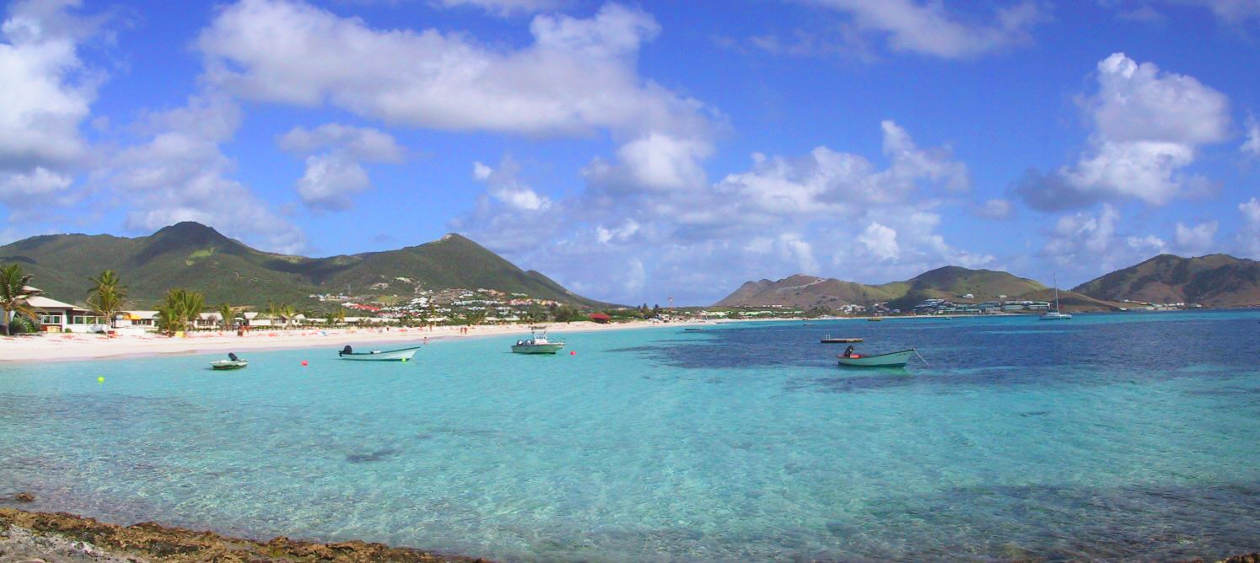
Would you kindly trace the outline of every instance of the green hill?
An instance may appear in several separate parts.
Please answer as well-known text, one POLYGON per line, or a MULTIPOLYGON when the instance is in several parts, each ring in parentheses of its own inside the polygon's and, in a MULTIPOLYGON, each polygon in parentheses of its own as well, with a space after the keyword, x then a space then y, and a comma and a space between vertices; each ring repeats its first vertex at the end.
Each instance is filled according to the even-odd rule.
POLYGON ((1209 307, 1222 308, 1260 306, 1260 262, 1219 254, 1188 258, 1165 254, 1152 258, 1136 265, 1113 272, 1077 286, 1074 291, 1099 299, 1115 301, 1126 300, 1159 304, 1170 303, 1200 304, 1209 307))
POLYGON ((486 288, 584 306, 598 306, 603 304, 574 294, 538 272, 525 271, 465 237, 450 233, 437 241, 398 250, 318 258, 284 255, 259 251, 195 222, 184 222, 164 228, 150 236, 133 238, 77 234, 37 236, 0 247, 0 263, 16 262, 48 296, 67 302, 83 302, 90 285, 89 278, 108 268, 117 271, 128 289, 132 306, 149 306, 162 298, 168 289, 182 287, 203 292, 208 303, 230 302, 234 304, 260 306, 273 302, 303 306, 315 304, 310 294, 351 292, 356 295, 412 295, 417 289, 486 288))
POLYGON ((777 281, 763 280, 747 283, 714 305, 728 307, 751 306, 791 306, 806 309, 822 306, 833 308, 846 303, 868 306, 878 302, 887 302, 890 307, 907 309, 925 299, 934 298, 958 299, 961 295, 972 294, 978 300, 997 299, 999 295, 1014 297, 1045 289, 1041 283, 1002 272, 948 266, 923 273, 909 280, 878 285, 867 285, 845 281, 801 275, 796 275, 777 281))

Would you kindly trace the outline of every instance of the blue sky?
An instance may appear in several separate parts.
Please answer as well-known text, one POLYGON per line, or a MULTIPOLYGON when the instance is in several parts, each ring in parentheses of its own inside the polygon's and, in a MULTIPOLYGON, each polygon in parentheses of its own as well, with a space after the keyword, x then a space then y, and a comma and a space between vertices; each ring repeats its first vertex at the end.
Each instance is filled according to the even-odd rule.
POLYGON ((0 47, 0 244, 38 234, 74 232, 140 236, 182 220, 197 220, 260 249, 316 256, 394 249, 461 232, 526 269, 536 269, 585 296, 624 303, 710 304, 749 280, 803 273, 869 283, 901 280, 942 265, 997 269, 1068 287, 1165 252, 1188 256, 1219 252, 1260 259, 1260 0, 1114 0, 978 2, 902 0, 756 0, 721 2, 593 2, 582 0, 247 0, 219 3, 57 1, 6 3, 0 47))

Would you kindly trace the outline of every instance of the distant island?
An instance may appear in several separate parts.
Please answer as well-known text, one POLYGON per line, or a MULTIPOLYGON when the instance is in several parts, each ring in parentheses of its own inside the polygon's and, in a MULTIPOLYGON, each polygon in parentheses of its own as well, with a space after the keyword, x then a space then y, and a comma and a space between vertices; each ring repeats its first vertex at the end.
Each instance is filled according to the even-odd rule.
MULTIPOLYGON (((714 308, 766 308, 791 309, 814 314, 978 313, 999 311, 1018 312, 1043 310, 1054 298, 1054 289, 1036 281, 993 270, 975 270, 947 265, 904 281, 873 285, 798 274, 776 281, 764 280, 747 282, 731 294, 714 304, 714 308)), ((1165 254, 1102 276, 1059 294, 1062 310, 1077 312, 1183 308, 1243 308, 1260 306, 1260 262, 1219 254, 1193 258, 1184 258, 1165 254)))

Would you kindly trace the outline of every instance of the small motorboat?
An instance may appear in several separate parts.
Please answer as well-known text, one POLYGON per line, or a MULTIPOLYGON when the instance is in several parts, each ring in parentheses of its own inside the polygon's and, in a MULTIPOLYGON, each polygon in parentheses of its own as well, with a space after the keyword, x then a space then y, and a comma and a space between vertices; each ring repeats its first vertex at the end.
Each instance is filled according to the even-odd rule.
POLYGON ((248 366, 248 360, 242 360, 233 353, 228 353, 228 360, 219 360, 211 362, 211 368, 214 370, 233 370, 242 369, 248 366))
POLYGON ((411 347, 386 351, 376 350, 365 352, 355 352, 350 345, 346 345, 343 349, 339 351, 339 358, 345 360, 376 361, 398 361, 405 362, 411 359, 421 346, 411 347))
POLYGON ((550 341, 547 336, 546 332, 540 327, 531 327, 531 337, 519 340, 510 348, 513 353, 524 354, 555 354, 564 347, 564 342, 560 341, 550 341))
POLYGON ((872 355, 863 355, 846 351, 846 353, 837 356, 839 365, 854 367, 902 367, 907 364, 910 356, 917 353, 914 348, 882 354, 872 355))

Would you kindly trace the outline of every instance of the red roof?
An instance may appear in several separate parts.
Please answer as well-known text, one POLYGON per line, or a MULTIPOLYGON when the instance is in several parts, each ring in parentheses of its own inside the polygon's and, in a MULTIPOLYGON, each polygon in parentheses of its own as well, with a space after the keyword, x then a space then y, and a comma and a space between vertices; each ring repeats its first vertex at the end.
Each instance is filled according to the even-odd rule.
POLYGON ((607 322, 611 320, 610 316, 604 313, 597 313, 589 314, 589 318, 593 321, 598 322, 607 322))

